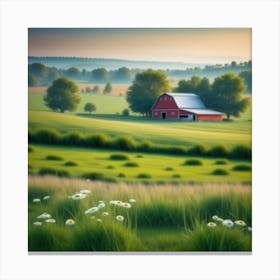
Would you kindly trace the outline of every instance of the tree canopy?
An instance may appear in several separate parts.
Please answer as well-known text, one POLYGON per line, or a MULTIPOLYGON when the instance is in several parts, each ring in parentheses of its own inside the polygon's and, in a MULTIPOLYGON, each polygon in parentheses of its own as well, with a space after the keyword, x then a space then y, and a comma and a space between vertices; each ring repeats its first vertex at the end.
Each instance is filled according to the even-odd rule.
POLYGON ((86 103, 84 107, 84 111, 87 112, 91 113, 96 110, 96 107, 93 103, 89 102, 87 103, 86 103))
POLYGON ((56 80, 55 79, 52 84, 47 90, 47 94, 44 99, 46 105, 53 110, 59 110, 63 114, 66 110, 70 111, 74 111, 77 107, 80 101, 80 97, 76 94, 78 92, 78 88, 76 84, 72 81, 66 78, 60 78, 56 80))
POLYGON ((130 109, 134 112, 140 113, 144 115, 149 115, 152 106, 158 96, 164 92, 169 91, 170 87, 169 82, 166 75, 162 71, 149 69, 144 71, 137 74, 132 84, 129 88, 127 94, 127 100, 130 105, 130 109))

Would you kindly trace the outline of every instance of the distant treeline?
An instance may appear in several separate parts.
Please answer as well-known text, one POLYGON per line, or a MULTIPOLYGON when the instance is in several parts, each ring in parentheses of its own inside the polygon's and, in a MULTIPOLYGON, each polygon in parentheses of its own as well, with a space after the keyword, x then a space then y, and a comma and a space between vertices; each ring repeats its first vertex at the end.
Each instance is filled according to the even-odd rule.
POLYGON ((54 130, 45 129, 34 132, 28 131, 28 143, 52 145, 58 145, 91 148, 96 148, 114 150, 149 153, 174 155, 208 157, 247 160, 251 160, 252 155, 252 151, 249 147, 240 145, 236 146, 229 150, 222 145, 218 145, 207 149, 202 145, 195 145, 191 148, 187 148, 183 146, 161 146, 148 141, 137 142, 134 138, 127 136, 123 136, 116 138, 111 138, 104 134, 85 135, 75 132, 63 135, 54 130))
MULTIPOLYGON (((76 67, 71 67, 67 69, 59 69, 55 67, 48 67, 41 63, 37 63, 28 64, 28 86, 48 86, 56 79, 60 77, 65 77, 77 81, 82 81, 91 83, 131 83, 135 77, 135 75, 144 69, 134 69, 126 67, 121 67, 115 70, 108 70, 102 67, 90 70, 91 71, 85 69, 81 70, 76 67)), ((172 69, 161 70, 171 79, 187 79, 193 76, 198 76, 212 78, 230 72, 240 75, 244 80, 247 86, 247 91, 251 93, 252 73, 251 69, 252 65, 251 61, 237 63, 233 60, 230 64, 225 64, 207 65, 203 67, 192 67, 181 70, 172 69)))

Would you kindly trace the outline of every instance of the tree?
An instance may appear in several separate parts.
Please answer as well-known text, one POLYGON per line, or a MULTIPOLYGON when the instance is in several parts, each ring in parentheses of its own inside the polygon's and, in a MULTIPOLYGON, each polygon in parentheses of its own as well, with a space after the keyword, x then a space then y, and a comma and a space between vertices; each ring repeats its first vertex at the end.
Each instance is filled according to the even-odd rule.
POLYGON ((75 79, 78 79, 80 75, 80 70, 78 68, 74 67, 70 67, 66 72, 67 77, 75 79))
POLYGON ((239 77, 243 78, 247 88, 246 87, 246 92, 248 93, 252 93, 252 73, 251 69, 250 71, 246 70, 248 71, 243 71, 239 73, 239 77))
POLYGON ((93 87, 92 92, 95 94, 99 94, 100 93, 100 89, 98 85, 97 85, 93 87))
POLYGON ((38 80, 34 75, 30 74, 29 76, 28 74, 28 85, 29 87, 33 87, 38 85, 38 80))
POLYGON ((87 112, 91 113, 96 110, 96 106, 92 103, 88 102, 89 103, 86 103, 84 107, 84 111, 87 112))
POLYGON ((149 115, 152 106, 158 96, 165 92, 170 90, 169 82, 166 75, 162 71, 149 69, 144 71, 137 74, 132 84, 129 88, 127 94, 127 100, 130 105, 130 109, 135 112, 138 112, 144 115, 149 115))
POLYGON ((117 80, 119 82, 123 82, 130 81, 131 77, 131 72, 129 68, 125 67, 120 67, 122 68, 119 68, 116 72, 114 76, 115 80, 117 80))
POLYGON ((93 81, 103 83, 107 82, 108 78, 108 71, 104 68, 99 68, 92 71, 92 77, 93 81))
POLYGON ((192 76, 190 80, 180 80, 178 83, 178 87, 174 89, 174 92, 181 93, 194 93, 198 90, 196 90, 201 81, 201 78, 197 76, 192 76))
POLYGON ((212 98, 213 102, 211 108, 220 111, 226 114, 228 121, 231 115, 238 117, 240 113, 246 109, 248 105, 248 99, 242 97, 242 95, 245 91, 246 87, 243 79, 232 73, 229 73, 216 78, 215 79, 212 85, 212 98))
POLYGON ((78 92, 78 88, 76 84, 70 80, 66 78, 60 78, 56 80, 55 79, 52 84, 47 90, 47 94, 44 99, 46 105, 53 110, 59 110, 63 114, 66 110, 73 111, 76 109, 80 101, 80 97, 76 94, 78 92))
POLYGON ((111 93, 112 89, 112 87, 110 83, 107 83, 104 88, 103 93, 103 94, 107 94, 111 93))
POLYGON ((129 117, 130 112, 129 114, 129 110, 130 109, 126 108, 122 111, 122 115, 127 117, 128 115, 129 117))

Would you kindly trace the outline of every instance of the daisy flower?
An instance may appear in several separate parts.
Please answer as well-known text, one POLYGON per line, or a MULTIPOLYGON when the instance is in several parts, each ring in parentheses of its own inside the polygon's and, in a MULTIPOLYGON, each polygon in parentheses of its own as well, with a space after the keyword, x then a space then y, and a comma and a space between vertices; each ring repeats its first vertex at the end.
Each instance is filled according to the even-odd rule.
POLYGON ((130 203, 135 203, 136 201, 136 200, 132 198, 130 199, 129 200, 130 203))
POLYGON ((85 190, 80 190, 80 193, 83 194, 89 194, 92 192, 90 190, 84 189, 85 190))
POLYGON ((42 224, 42 222, 37 221, 32 224, 35 226, 41 226, 42 224))
POLYGON ((34 204, 35 203, 37 203, 41 202, 40 198, 37 198, 33 199, 34 204))
POLYGON ((116 220, 122 222, 124 221, 124 217, 120 215, 118 215, 117 217, 116 215, 116 220))
POLYGON ((76 222, 72 219, 67 219, 65 223, 65 225, 70 226, 74 225, 75 223, 76 222))
POLYGON ((36 218, 39 219, 50 219, 51 217, 52 216, 48 213, 44 213, 40 215, 36 218))
POLYGON ((243 227, 247 225, 246 224, 243 220, 237 220, 233 223, 235 223, 235 225, 243 227))
POLYGON ((215 215, 211 217, 213 218, 212 219, 216 221, 220 218, 216 215, 215 215))
POLYGON ((234 226, 234 224, 230 219, 227 219, 223 220, 222 224, 227 227, 230 228, 234 226))
POLYGON ((72 198, 74 200, 79 200, 83 199, 87 197, 87 195, 83 193, 77 193, 69 197, 72 198))
POLYGON ((216 227, 216 223, 212 222, 210 222, 206 225, 209 227, 216 227))
POLYGON ((45 222, 48 223, 55 223, 56 221, 57 220, 50 218, 52 219, 46 219, 45 222))
POLYGON ((88 215, 96 213, 99 209, 98 207, 93 207, 88 209, 84 212, 86 215, 88 215))
POLYGON ((47 200, 51 198, 50 197, 49 195, 46 196, 45 197, 44 195, 43 200, 47 200))

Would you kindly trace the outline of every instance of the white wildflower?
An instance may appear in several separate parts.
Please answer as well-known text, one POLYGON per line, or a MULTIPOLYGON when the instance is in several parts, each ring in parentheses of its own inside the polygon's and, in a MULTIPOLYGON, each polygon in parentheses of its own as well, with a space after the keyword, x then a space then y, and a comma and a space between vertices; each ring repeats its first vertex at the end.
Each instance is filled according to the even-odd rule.
POLYGON ((215 221, 220 222, 222 223, 224 220, 223 219, 219 217, 220 218, 216 218, 218 219, 215 221))
POLYGON ((79 191, 81 192, 79 193, 84 194, 90 194, 91 192, 91 190, 84 189, 79 191))
POLYGON ((118 200, 112 200, 108 203, 111 205, 120 206, 122 205, 122 201, 118 200))
POLYGON ((132 203, 136 203, 136 200, 132 198, 128 200, 130 201, 128 202, 132 203))
POLYGON ((124 217, 120 215, 118 215, 117 217, 116 215, 116 220, 122 222, 124 221, 124 217))
POLYGON ((76 222, 72 219, 67 219, 65 223, 65 225, 70 226, 74 225, 75 223, 76 222))
POLYGON ((247 227, 247 230, 251 232, 252 231, 252 227, 247 227))
POLYGON ((33 199, 34 204, 35 203, 37 203, 41 202, 40 198, 37 198, 33 199))
POLYGON ((37 221, 32 224, 35 226, 41 226, 42 224, 42 222, 37 221))
POLYGON ((215 215, 211 217, 213 218, 212 219, 215 221, 216 221, 220 218, 216 215, 215 215))
POLYGON ((128 208, 131 208, 131 204, 127 202, 123 202, 122 205, 122 207, 130 209, 128 208))
POLYGON ((206 225, 209 227, 216 227, 216 223, 212 222, 210 222, 206 225))
POLYGON ((51 215, 47 213, 44 213, 40 215, 36 218, 41 219, 50 219, 51 217, 51 215))
POLYGON ((99 208, 97 209, 101 209, 105 207, 105 203, 103 201, 99 201, 99 203, 97 207, 99 208))
POLYGON ((235 225, 243 227, 247 225, 246 224, 243 220, 237 220, 233 223, 235 223, 235 225))
POLYGON ((69 197, 74 200, 79 200, 83 199, 87 197, 87 195, 82 193, 77 193, 69 197))
POLYGON ((104 216, 104 217, 109 215, 109 213, 108 212, 104 212, 103 211, 102 216, 104 216))
POLYGON ((101 223, 102 221, 102 219, 96 219, 96 221, 101 223))
POLYGON ((52 218, 50 219, 46 219, 45 222, 48 223, 55 223, 56 221, 56 220, 52 218))
POLYGON ((223 220, 222 224, 227 227, 230 228, 234 226, 234 224, 230 219, 227 219, 223 220))
POLYGON ((99 209, 98 207, 93 207, 88 209, 84 212, 86 215, 88 215, 96 213, 99 209))
POLYGON ((49 195, 46 196, 45 197, 44 195, 43 200, 47 200, 51 198, 50 197, 49 195))

